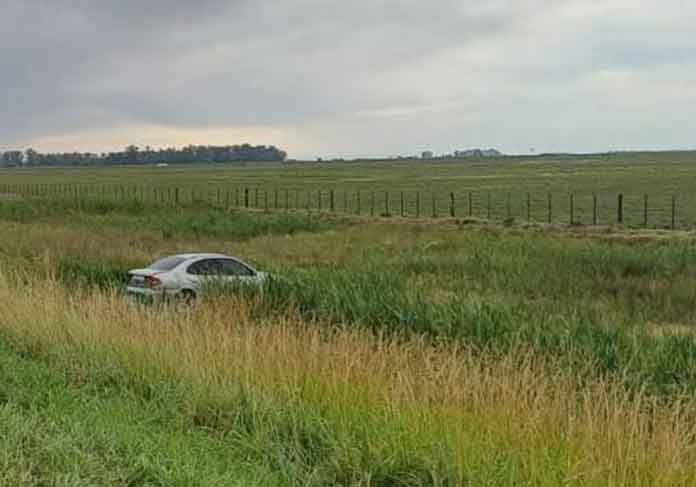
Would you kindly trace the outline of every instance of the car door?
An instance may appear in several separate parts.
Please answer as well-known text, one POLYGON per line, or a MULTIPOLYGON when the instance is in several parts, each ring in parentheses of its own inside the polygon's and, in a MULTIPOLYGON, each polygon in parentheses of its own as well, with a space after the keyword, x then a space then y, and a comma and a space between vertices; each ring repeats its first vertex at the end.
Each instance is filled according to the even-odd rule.
POLYGON ((254 283, 257 281, 256 274, 254 271, 244 264, 236 260, 228 258, 219 259, 217 264, 221 271, 223 278, 226 282, 237 283, 254 283))
POLYGON ((186 276, 189 283, 195 290, 200 291, 205 287, 215 283, 215 281, 221 277, 221 271, 218 259, 202 259, 190 265, 186 271, 186 276))

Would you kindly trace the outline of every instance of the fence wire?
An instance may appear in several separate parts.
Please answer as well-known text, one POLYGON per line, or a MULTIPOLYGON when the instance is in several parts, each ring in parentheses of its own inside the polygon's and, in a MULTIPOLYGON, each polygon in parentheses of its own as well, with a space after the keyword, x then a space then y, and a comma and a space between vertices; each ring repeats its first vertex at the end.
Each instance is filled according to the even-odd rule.
POLYGON ((444 193, 416 191, 317 189, 238 187, 216 185, 146 186, 71 184, 52 184, 18 185, 0 184, 0 194, 6 199, 23 199, 34 198, 83 204, 89 202, 134 203, 177 207, 203 205, 229 209, 235 208, 271 211, 299 211, 380 217, 472 219, 497 222, 527 222, 593 226, 620 225, 632 228, 671 229, 696 227, 696 198, 690 195, 658 195, 627 193, 616 194, 577 192, 566 193, 558 192, 537 193, 506 191, 463 191, 444 193))

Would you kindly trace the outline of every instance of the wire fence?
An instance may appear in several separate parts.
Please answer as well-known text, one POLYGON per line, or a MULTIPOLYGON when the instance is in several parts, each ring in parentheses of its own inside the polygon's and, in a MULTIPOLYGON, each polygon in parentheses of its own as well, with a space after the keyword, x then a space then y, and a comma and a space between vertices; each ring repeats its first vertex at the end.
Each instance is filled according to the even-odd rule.
POLYGON ((677 195, 562 193, 558 192, 538 193, 506 191, 466 191, 443 193, 415 191, 391 191, 277 188, 213 186, 200 187, 184 186, 140 186, 105 184, 32 184, 18 185, 0 184, 0 195, 4 198, 25 199, 32 198, 68 202, 77 206, 100 202, 123 203, 177 207, 204 205, 220 208, 254 209, 268 211, 299 211, 380 217, 425 218, 451 218, 474 219, 495 222, 522 222, 597 226, 620 225, 636 228, 684 229, 696 226, 696 199, 677 195))

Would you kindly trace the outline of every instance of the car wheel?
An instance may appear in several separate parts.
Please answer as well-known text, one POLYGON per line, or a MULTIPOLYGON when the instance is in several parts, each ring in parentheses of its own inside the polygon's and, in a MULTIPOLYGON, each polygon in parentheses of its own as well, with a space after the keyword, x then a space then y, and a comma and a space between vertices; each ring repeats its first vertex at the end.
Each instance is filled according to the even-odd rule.
POLYGON ((196 293, 194 291, 187 289, 185 289, 180 292, 178 296, 181 302, 187 304, 191 304, 195 301, 196 297, 196 293))

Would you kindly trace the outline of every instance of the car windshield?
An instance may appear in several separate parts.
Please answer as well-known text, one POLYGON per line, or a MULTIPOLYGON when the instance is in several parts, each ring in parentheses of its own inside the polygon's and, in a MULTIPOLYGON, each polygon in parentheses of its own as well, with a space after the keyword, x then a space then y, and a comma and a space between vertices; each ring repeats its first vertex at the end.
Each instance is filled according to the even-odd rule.
POLYGON ((156 262, 149 266, 149 269, 159 271, 169 271, 173 269, 185 261, 186 259, 182 257, 169 257, 160 260, 156 262))

